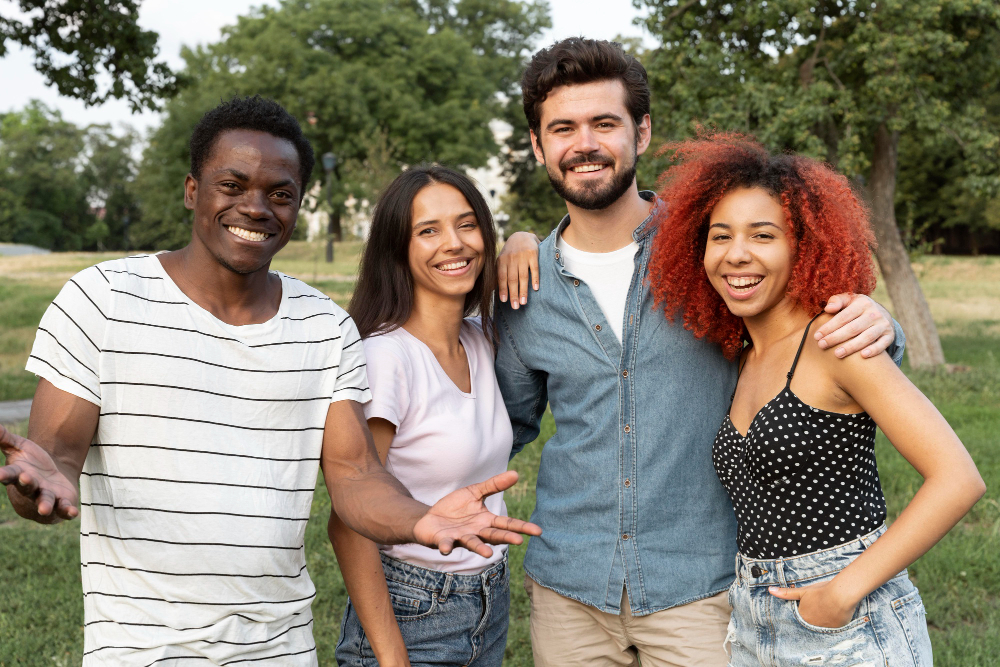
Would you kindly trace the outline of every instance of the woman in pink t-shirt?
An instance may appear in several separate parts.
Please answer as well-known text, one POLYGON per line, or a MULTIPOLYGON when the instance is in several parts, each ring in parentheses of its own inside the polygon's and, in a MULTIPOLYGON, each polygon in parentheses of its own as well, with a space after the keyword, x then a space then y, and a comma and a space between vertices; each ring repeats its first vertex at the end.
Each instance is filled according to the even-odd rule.
MULTIPOLYGON (((495 331, 489 312, 497 280, 495 264, 496 235, 488 205, 469 177, 441 166, 420 166, 402 173, 384 192, 375 207, 368 244, 362 257, 358 284, 348 309, 362 335, 372 399, 364 409, 382 463, 420 501, 430 504, 454 490, 506 470, 512 444, 512 430, 493 370, 495 331)), ((489 559, 459 547, 447 555, 419 545, 378 546, 353 532, 332 515, 329 531, 350 596, 336 653, 339 665, 445 664, 499 666, 503 658, 508 623, 509 595, 506 547, 495 547, 489 559)), ((487 508, 499 515, 507 514, 501 493, 486 499, 487 508)))

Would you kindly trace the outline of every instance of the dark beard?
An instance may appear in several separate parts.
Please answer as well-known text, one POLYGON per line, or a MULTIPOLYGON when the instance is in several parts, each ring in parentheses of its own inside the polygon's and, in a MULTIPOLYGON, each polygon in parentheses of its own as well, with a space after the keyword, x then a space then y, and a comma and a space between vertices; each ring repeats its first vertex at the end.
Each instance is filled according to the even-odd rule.
MULTIPOLYGON (((616 169, 612 179, 604 184, 585 185, 577 190, 571 190, 566 186, 565 178, 555 178, 546 165, 546 171, 552 186, 556 193, 567 202, 579 208, 586 210, 599 210, 607 208, 614 203, 628 191, 635 179, 637 162, 637 153, 634 148, 631 166, 620 171, 616 169)), ((560 165, 556 167, 562 172, 573 165, 560 165)), ((575 164, 584 164, 585 160, 574 160, 575 164)))

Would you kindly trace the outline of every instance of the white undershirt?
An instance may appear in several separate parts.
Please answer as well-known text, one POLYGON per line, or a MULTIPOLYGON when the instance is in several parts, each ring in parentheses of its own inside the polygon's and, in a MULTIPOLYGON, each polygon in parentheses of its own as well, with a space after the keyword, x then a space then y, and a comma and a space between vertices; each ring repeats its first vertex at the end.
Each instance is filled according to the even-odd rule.
POLYGON ((556 243, 567 270, 587 284, 617 337, 622 340, 623 321, 628 292, 634 272, 634 258, 639 246, 634 241, 615 251, 600 253, 585 252, 570 246, 561 235, 556 243))

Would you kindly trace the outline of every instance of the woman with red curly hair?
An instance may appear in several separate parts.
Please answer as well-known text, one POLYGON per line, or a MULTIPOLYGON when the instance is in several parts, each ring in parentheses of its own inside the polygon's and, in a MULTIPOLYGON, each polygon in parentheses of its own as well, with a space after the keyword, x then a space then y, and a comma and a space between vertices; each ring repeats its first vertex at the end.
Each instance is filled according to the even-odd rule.
POLYGON ((732 666, 830 664, 850 658, 851 664, 930 665, 932 658, 923 605, 904 569, 942 538, 984 493, 985 486, 970 456, 942 416, 884 353, 865 360, 856 354, 840 360, 832 351, 804 344, 811 328, 831 318, 822 312, 824 295, 846 292, 870 293, 876 284, 867 214, 844 178, 815 160, 793 155, 772 155, 751 138, 726 133, 672 144, 677 163, 663 175, 661 198, 670 204, 662 210, 650 268, 651 287, 671 320, 682 319, 685 328, 720 345, 730 358, 740 358, 740 375, 730 408, 713 445, 714 466, 735 507, 738 523, 737 579, 729 591, 733 612, 728 636, 732 666), (889 529, 885 529, 886 507, 873 454, 876 424, 926 481, 889 529))

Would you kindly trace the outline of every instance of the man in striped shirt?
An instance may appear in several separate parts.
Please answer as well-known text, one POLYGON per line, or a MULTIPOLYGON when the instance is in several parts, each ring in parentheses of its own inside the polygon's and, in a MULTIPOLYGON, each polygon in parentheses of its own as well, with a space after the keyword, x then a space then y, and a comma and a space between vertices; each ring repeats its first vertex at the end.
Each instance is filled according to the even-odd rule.
POLYGON ((191 138, 191 172, 185 180, 185 204, 193 213, 192 241, 180 251, 108 261, 80 272, 68 282, 43 317, 27 367, 40 377, 26 440, 0 430, 0 442, 7 464, 0 472, 14 508, 23 517, 46 524, 80 515, 82 576, 85 601, 84 665, 266 664, 317 665, 310 606, 316 591, 307 573, 303 542, 318 466, 322 467, 335 510, 350 527, 379 543, 417 542, 446 551, 458 544, 488 555, 486 543, 520 542, 516 531, 537 534, 537 526, 488 513, 481 498, 514 484, 513 472, 451 494, 431 509, 417 502, 380 466, 360 406, 370 399, 360 336, 349 316, 322 293, 299 281, 269 270, 270 259, 289 241, 315 158, 296 121, 276 103, 256 98, 235 98, 205 115, 191 138))

